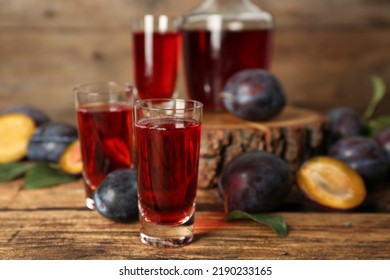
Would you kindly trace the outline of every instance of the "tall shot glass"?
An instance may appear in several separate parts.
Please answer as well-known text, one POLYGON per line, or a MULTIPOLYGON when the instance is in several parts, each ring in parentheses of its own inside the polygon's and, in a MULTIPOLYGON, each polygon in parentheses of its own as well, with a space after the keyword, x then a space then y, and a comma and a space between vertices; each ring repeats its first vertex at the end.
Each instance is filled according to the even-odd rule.
POLYGON ((132 129, 134 97, 134 88, 130 85, 113 82, 95 82, 74 87, 75 102, 77 117, 79 138, 80 140, 83 165, 83 176, 85 184, 86 196, 86 206, 91 209, 95 209, 93 194, 108 173, 121 168, 130 168, 133 164, 133 131, 132 129))
POLYGON ((137 159, 138 189, 138 199, 140 214, 140 238, 142 243, 152 245, 156 247, 176 247, 190 243, 193 239, 193 229, 197 188, 202 116, 203 105, 197 101, 178 99, 146 99, 136 101, 134 108, 134 128, 137 159))
POLYGON ((158 98, 172 98, 175 92, 181 49, 180 18, 166 15, 144 15, 142 16, 136 16, 132 17, 133 62, 133 68, 138 95, 143 99, 158 98))

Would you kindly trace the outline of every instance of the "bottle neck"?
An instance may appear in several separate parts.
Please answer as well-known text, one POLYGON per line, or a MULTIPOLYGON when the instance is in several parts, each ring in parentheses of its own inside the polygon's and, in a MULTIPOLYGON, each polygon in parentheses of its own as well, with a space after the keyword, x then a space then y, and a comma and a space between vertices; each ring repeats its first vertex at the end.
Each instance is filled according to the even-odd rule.
POLYGON ((204 0, 203 4, 204 3, 212 3, 216 4, 221 3, 225 4, 228 3, 236 4, 239 3, 237 4, 244 3, 252 3, 251 0, 204 0))
POLYGON ((213 13, 231 14, 244 13, 254 13, 263 12, 263 10, 258 6, 251 2, 251 0, 203 0, 205 1, 192 12, 195 13, 204 13, 202 12, 213 13))
POLYGON ((207 28, 209 29, 221 28, 221 27, 229 29, 232 22, 245 21, 245 26, 253 25, 257 27, 268 28, 273 28, 273 19, 271 14, 251 2, 251 0, 204 0, 201 5, 188 13, 185 18, 183 26, 187 29, 190 25, 193 28, 200 28, 204 22, 207 22, 208 26, 215 26, 212 28, 207 28), (215 23, 218 22, 218 25, 215 23), (229 25, 229 27, 225 26, 229 25))

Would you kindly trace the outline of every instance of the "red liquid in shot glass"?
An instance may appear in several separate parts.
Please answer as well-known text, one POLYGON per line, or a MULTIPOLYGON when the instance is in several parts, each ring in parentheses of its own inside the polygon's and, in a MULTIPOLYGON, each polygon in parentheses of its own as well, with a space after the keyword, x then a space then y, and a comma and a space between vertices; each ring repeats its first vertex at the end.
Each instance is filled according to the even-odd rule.
POLYGON ((87 192, 87 196, 92 197, 93 192, 99 185, 108 173, 117 169, 130 167, 132 163, 132 117, 133 109, 129 106, 117 104, 101 104, 97 105, 82 106, 77 109, 77 113, 79 132, 84 170, 88 187, 87 192))
POLYGON ((174 93, 179 62, 179 57, 181 45, 181 36, 180 32, 154 33, 148 33, 138 32, 133 34, 134 53, 133 51, 135 78, 136 84, 139 96, 143 99, 152 98, 170 98, 174 93))
POLYGON ((135 128, 137 149, 137 159, 138 179, 139 185, 138 187, 141 210, 146 220, 152 223, 170 225, 178 225, 183 223, 195 212, 195 200, 197 188, 199 155, 201 130, 201 124, 193 120, 187 119, 163 118, 165 119, 144 119, 135 124, 135 128))

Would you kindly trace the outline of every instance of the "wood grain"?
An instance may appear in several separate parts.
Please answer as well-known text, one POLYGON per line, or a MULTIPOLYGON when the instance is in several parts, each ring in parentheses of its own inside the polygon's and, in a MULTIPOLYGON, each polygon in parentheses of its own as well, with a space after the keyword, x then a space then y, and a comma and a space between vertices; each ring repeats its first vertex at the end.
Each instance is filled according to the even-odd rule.
MULTIPOLYGON (((184 248, 168 250, 151 248, 141 244, 139 240, 139 222, 135 221, 125 224, 115 223, 84 207, 84 193, 82 180, 49 188, 27 190, 23 188, 23 180, 19 179, 8 183, 0 183, 0 259, 6 260, 11 259, 33 260, 38 259, 201 259, 333 259, 390 259, 390 188, 384 188, 380 191, 373 192, 369 202, 374 205, 387 204, 387 212, 376 212, 384 209, 363 208, 354 212, 327 212, 323 210, 310 211, 302 208, 288 209, 288 205, 281 208, 284 210, 273 213, 284 216, 288 226, 289 234, 286 238, 277 237, 269 228, 251 221, 226 222, 223 206, 216 189, 198 189, 197 208, 195 223, 195 241, 184 248)), ((299 197, 292 204, 303 204, 299 197)))
POLYGON ((88 210, 55 210, 49 211, 39 210, 33 211, 0 211, 0 254, 2 259, 390 259, 389 223, 390 218, 389 214, 344 214, 276 213, 284 216, 289 226, 289 235, 285 238, 278 237, 270 229, 251 221, 226 222, 223 213, 207 212, 197 212, 195 224, 195 241, 184 248, 164 250, 147 247, 139 242, 139 222, 124 224, 113 223, 88 210))
MULTIPOLYGON (((27 0, 1 1, 0 18, 0 26, 11 27, 42 27, 46 28, 67 27, 128 27, 131 15, 150 13, 154 14, 163 13, 182 15, 203 2, 203 0, 189 0, 185 1, 167 0, 150 0, 140 1, 136 0, 118 1, 108 4, 103 0, 84 0, 80 1, 74 0, 56 2, 45 0, 37 0, 33 3, 27 0)), ((277 26, 285 28, 297 27, 314 28, 319 27, 323 28, 361 26, 385 27, 390 25, 389 11, 390 5, 387 0, 345 0, 341 3, 337 0, 323 0, 319 1, 303 0, 297 0, 293 2, 285 0, 276 1, 272 0, 251 0, 273 14, 277 21, 277 26)))
MULTIPOLYGON (((159 1, 120 1, 108 4, 104 0, 61 1, 36 0, 34 4, 26 0, 16 0, 0 2, 0 110, 9 106, 23 103, 41 107, 54 119, 75 122, 71 89, 77 84, 89 81, 104 80, 133 81, 130 32, 130 15, 148 12, 182 14, 201 2, 200 0, 182 1, 167 0, 159 1)), ((330 0, 312 1, 308 0, 288 1, 254 1, 272 12, 276 20, 276 31, 272 70, 280 79, 285 89, 289 104, 324 111, 335 105, 349 105, 363 112, 372 94, 370 75, 377 74, 388 84, 390 80, 390 58, 388 54, 390 47, 390 6, 389 1, 378 0, 374 1, 350 0, 344 1, 330 0)), ((186 91, 183 74, 181 70, 178 81, 178 89, 180 96, 186 97, 186 91)), ((378 114, 388 113, 390 98, 389 94, 378 109, 378 114)))

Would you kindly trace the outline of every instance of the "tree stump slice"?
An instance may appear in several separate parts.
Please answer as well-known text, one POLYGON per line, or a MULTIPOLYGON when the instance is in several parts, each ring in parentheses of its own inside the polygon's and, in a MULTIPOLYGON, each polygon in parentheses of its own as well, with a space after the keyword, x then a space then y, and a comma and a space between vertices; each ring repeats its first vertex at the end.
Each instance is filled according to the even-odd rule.
POLYGON ((323 153, 326 143, 329 121, 326 115, 307 109, 287 106, 280 115, 268 122, 253 122, 242 120, 227 112, 219 113, 204 113, 200 155, 199 178, 199 188, 211 188, 216 187, 220 174, 227 163, 235 157, 247 151, 258 150, 263 150, 274 154, 280 157, 286 161, 294 174, 305 160, 310 157, 323 153))

